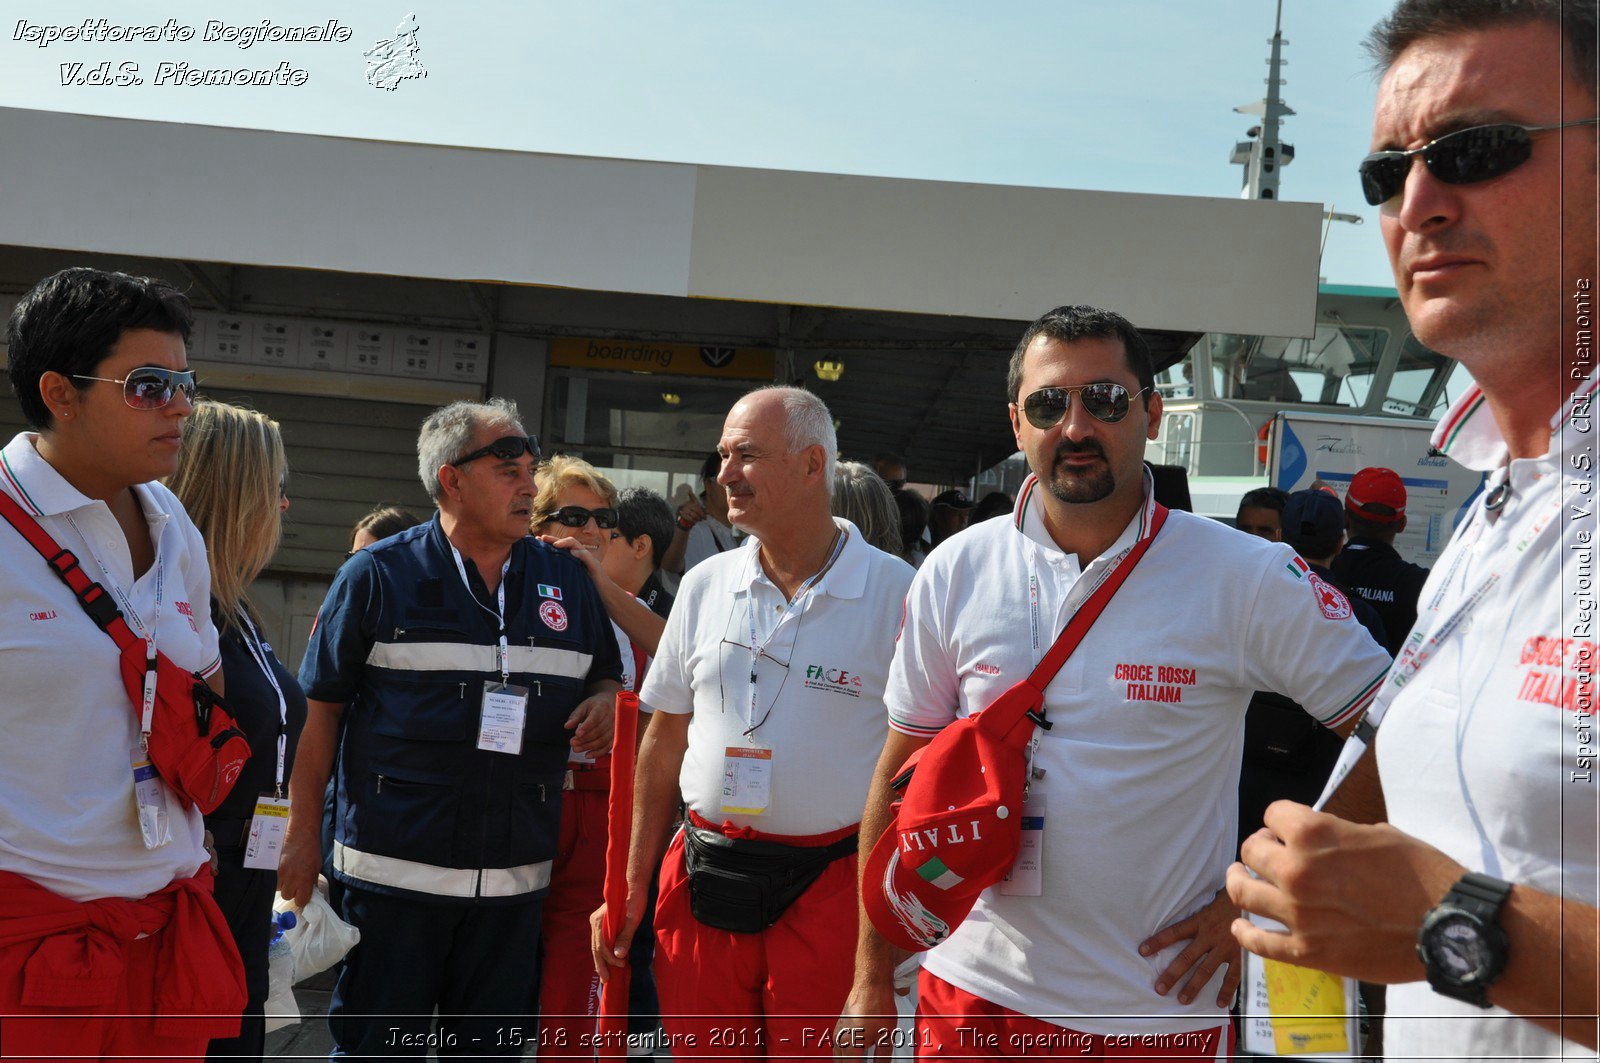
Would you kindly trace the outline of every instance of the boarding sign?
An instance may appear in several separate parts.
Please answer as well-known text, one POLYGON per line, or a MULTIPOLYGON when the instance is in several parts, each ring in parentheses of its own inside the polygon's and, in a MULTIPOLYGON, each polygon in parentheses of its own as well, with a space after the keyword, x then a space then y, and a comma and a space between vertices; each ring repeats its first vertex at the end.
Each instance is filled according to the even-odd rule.
POLYGON ((550 362, 552 366, 623 372, 716 377, 728 379, 772 381, 775 375, 775 353, 769 349, 672 343, 624 339, 561 338, 550 341, 550 362))

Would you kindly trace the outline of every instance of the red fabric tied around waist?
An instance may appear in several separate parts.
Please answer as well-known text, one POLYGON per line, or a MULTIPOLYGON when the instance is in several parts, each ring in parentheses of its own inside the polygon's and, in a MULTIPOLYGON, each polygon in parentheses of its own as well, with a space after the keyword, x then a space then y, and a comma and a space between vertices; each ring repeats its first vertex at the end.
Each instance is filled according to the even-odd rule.
POLYGON ((158 944, 161 979, 155 990, 155 1033, 165 1036, 234 1036, 247 999, 241 959, 223 916, 211 896, 214 883, 205 869, 190 878, 176 879, 163 889, 141 899, 106 898, 85 902, 72 901, 14 873, 0 871, 0 948, 34 940, 40 943, 23 967, 22 1004, 33 1008, 82 1008, 86 1014, 96 1014, 114 1000, 124 975, 124 948, 141 934, 162 936, 158 944))
POLYGON ((858 832, 859 824, 850 825, 824 834, 805 836, 792 836, 761 832, 750 826, 739 827, 728 821, 717 824, 706 819, 692 809, 688 809, 688 817, 693 824, 704 829, 719 831, 727 837, 735 839, 758 840, 801 847, 818 847, 830 845, 858 832))

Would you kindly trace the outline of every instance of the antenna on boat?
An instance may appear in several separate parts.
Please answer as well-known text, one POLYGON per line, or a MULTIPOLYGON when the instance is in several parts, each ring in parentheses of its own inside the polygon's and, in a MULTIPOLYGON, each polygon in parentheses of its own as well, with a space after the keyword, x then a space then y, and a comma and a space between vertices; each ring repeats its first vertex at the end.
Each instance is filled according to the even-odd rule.
POLYGON ((1242 199, 1278 199, 1279 171, 1294 159, 1294 147, 1280 140, 1281 119, 1296 114, 1282 99, 1279 89, 1288 82, 1280 75, 1287 62, 1282 56, 1282 48, 1290 42, 1283 37, 1281 28, 1282 0, 1278 0, 1274 35, 1270 40, 1269 75, 1265 80, 1267 91, 1264 99, 1235 107, 1234 112, 1261 116, 1261 123, 1247 131, 1247 140, 1236 143, 1229 162, 1244 166, 1242 199))

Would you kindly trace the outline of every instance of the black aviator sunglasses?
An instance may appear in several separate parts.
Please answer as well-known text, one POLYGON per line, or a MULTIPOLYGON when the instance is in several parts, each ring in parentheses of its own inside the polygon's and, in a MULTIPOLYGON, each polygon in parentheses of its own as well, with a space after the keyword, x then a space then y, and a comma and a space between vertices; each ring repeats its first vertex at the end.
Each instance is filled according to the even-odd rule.
POLYGON ((1532 134, 1576 126, 1596 124, 1600 117, 1546 125, 1502 123, 1472 127, 1444 135, 1423 146, 1414 149, 1381 151, 1368 155, 1358 167, 1366 202, 1376 207, 1400 195, 1410 170, 1413 156, 1420 156, 1431 174, 1441 182, 1453 185, 1468 184, 1488 180, 1512 171, 1530 158, 1532 151, 1532 134))
POLYGON ((584 527, 592 518, 599 529, 608 530, 617 528, 619 521, 618 511, 614 508, 601 508, 592 510, 578 506, 565 506, 540 518, 540 523, 553 522, 575 529, 584 527))
POLYGON ((449 463, 454 466, 459 466, 481 457, 492 456, 500 460, 515 460, 525 453, 530 454, 537 460, 541 454, 537 436, 506 436, 495 440, 485 446, 472 451, 449 463))
POLYGON ((1136 393, 1131 393, 1123 385, 1112 382, 1095 382, 1072 387, 1046 387, 1032 393, 1023 400, 1021 407, 1029 423, 1037 429, 1048 430, 1061 422, 1070 408, 1073 394, 1077 393, 1086 411, 1104 423, 1116 423, 1124 419, 1130 408, 1132 394, 1143 394, 1149 388, 1142 388, 1136 393))

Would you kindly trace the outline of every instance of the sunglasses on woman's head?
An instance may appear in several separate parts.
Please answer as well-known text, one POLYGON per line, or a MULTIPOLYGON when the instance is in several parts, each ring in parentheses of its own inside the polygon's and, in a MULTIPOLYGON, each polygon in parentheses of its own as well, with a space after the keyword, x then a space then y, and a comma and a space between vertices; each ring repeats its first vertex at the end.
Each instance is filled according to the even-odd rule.
POLYGON ((459 466, 480 457, 492 456, 500 460, 514 460, 526 453, 537 459, 541 454, 537 437, 529 434, 529 436, 508 436, 502 437, 457 459, 449 464, 459 466))
MULTIPOLYGON (((1030 394, 1021 404, 1023 412, 1030 424, 1037 429, 1048 430, 1061 422, 1070 408, 1073 394, 1077 393, 1086 411, 1096 418, 1107 423, 1118 423, 1129 413, 1132 394, 1123 385, 1112 382, 1096 382, 1072 387, 1047 387, 1030 394)), ((1142 389, 1136 394, 1143 394, 1147 389, 1142 389)))
POLYGON ((553 522, 575 529, 584 527, 592 518, 600 529, 608 530, 618 528, 618 511, 614 508, 601 508, 592 510, 578 506, 566 506, 542 517, 540 523, 553 522))
POLYGON ((1370 205, 1378 206, 1400 195, 1411 169, 1413 156, 1420 156, 1430 173, 1441 182, 1453 185, 1469 184, 1495 178, 1515 169, 1532 156, 1532 134, 1575 126, 1595 124, 1600 117, 1540 126, 1505 123, 1477 126, 1444 135, 1418 148, 1377 152, 1369 155, 1360 163, 1359 170, 1364 196, 1370 205))
POLYGON ((197 383, 193 370, 178 371, 161 367, 149 366, 132 369, 126 378, 105 378, 81 374, 73 374, 73 379, 115 383, 123 385, 123 397, 128 406, 137 410, 157 410, 169 405, 178 391, 182 391, 189 402, 194 403, 197 383))

